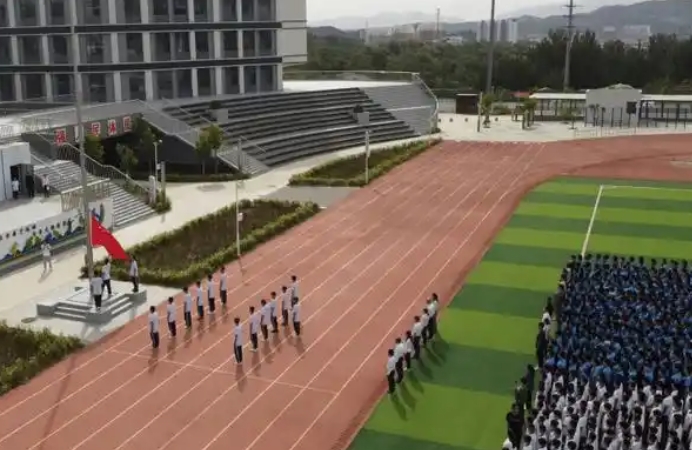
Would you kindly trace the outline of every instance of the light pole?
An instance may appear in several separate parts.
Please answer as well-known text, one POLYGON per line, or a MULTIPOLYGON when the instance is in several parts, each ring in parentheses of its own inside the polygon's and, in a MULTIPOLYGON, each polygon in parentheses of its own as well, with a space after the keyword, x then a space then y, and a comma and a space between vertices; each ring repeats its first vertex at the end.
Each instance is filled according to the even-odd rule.
POLYGON ((79 37, 76 32, 77 20, 77 14, 73 11, 73 18, 70 33, 72 41, 72 67, 75 98, 75 112, 77 124, 76 132, 78 133, 76 139, 80 149, 80 170, 82 190, 82 196, 85 232, 86 236, 86 253, 85 257, 88 277, 91 285, 91 280, 94 276, 94 261, 92 240, 91 213, 89 206, 88 178, 86 168, 85 131, 83 124, 82 107, 81 107, 83 86, 78 66, 80 53, 79 48, 79 37))
POLYGON ((494 60, 495 32, 495 18, 496 0, 491 0, 491 12, 489 28, 489 45, 487 55, 487 69, 486 78, 485 95, 490 94, 492 87, 493 70, 494 60))

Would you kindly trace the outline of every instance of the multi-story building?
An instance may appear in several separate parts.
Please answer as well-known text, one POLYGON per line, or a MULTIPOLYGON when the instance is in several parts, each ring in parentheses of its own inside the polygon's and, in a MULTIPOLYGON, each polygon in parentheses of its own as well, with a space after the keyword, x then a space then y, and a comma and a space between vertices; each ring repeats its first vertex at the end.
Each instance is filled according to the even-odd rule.
POLYGON ((517 43, 519 40, 519 23, 517 19, 510 19, 508 22, 508 37, 507 41, 510 43, 517 43))
POLYGON ((484 21, 480 21, 478 24, 477 35, 476 33, 476 38, 478 42, 484 42, 489 40, 489 29, 490 27, 488 22, 484 21))
POLYGON ((306 0, 0 0, 0 101, 17 101, 39 99, 50 101, 69 100, 73 91, 73 63, 76 59, 85 102, 113 102, 135 99, 147 100, 272 91, 281 88, 282 65, 306 62, 307 55, 306 0))

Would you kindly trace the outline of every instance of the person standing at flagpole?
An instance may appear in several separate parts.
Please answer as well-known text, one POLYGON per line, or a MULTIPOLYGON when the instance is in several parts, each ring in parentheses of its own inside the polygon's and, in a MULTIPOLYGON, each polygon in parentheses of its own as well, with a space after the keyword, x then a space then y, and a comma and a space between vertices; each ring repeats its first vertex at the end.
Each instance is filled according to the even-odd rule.
POLYGON ((111 279, 111 263, 112 259, 109 255, 104 265, 101 269, 102 290, 107 290, 109 298, 112 294, 111 279))
POLYGON ((139 272, 138 263, 136 258, 134 255, 131 257, 131 261, 129 270, 129 274, 133 287, 132 293, 136 293, 139 292, 139 272))

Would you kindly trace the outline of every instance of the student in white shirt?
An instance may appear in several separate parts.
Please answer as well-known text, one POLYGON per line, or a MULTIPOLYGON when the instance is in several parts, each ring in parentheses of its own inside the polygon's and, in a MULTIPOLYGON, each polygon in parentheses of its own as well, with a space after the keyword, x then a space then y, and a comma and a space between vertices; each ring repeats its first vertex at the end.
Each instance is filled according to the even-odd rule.
POLYGON ((203 290, 201 285, 201 281, 196 281, 196 302, 198 318, 200 321, 204 319, 204 311, 203 290))
POLYGON ((412 333, 409 329, 406 333, 406 341, 405 339, 406 352, 404 355, 406 365, 405 369, 406 371, 410 370, 411 366, 411 362, 412 356, 414 352, 413 341, 413 337, 412 333))
POLYGON ((433 339, 437 332, 437 327, 438 305, 439 303, 437 294, 433 293, 428 303, 428 309, 430 317, 429 324, 429 339, 433 339))
POLYGON ((404 356, 406 352, 406 348, 401 338, 397 337, 395 340, 394 353, 396 360, 396 366, 395 366, 397 378, 397 383, 401 383, 403 381, 404 373, 404 356))
POLYGON ((396 385, 395 378, 396 360, 393 349, 388 349, 388 358, 386 366, 386 376, 388 384, 388 392, 390 395, 395 393, 396 385))
POLYGON ((276 292, 271 292, 270 306, 271 308, 271 315, 272 333, 278 333, 278 315, 277 296, 276 292))
POLYGON ((50 194, 50 185, 49 176, 45 173, 41 178, 42 187, 44 196, 45 198, 49 198, 50 194))
POLYGON ((207 282, 207 294, 209 309, 210 314, 214 314, 215 310, 215 289, 216 287, 213 279, 213 275, 209 274, 207 282))
POLYGON ((111 279, 111 259, 112 258, 108 257, 105 264, 101 269, 102 286, 102 290, 107 290, 109 298, 112 294, 111 279))
POLYGON ((261 317, 260 327, 264 341, 268 340, 268 334, 269 325, 271 322, 271 307, 264 298, 260 301, 261 307, 260 311, 261 317))
POLYGON ((175 338, 177 334, 176 323, 176 308, 174 304, 174 300, 173 297, 169 297, 167 307, 167 321, 169 332, 171 337, 175 338))
POLYGON ((43 267, 44 271, 52 270, 52 250, 51 246, 48 242, 44 242, 41 246, 42 255, 43 261, 43 267))
POLYGON ((159 332, 159 318, 156 312, 155 306, 150 306, 148 319, 149 325, 149 331, 153 349, 158 349, 160 341, 159 332))
POLYGON ((250 338, 252 346, 252 351, 256 352, 258 348, 258 336, 260 325, 260 313, 256 311, 254 306, 250 306, 249 310, 250 316, 250 338))
POLYGON ((17 178, 13 178, 11 182, 12 189, 13 199, 17 200, 19 197, 20 186, 19 182, 17 178))
POLYGON ((243 359, 243 355, 242 328, 239 317, 234 318, 234 355, 235 353, 236 364, 242 364, 243 359))
POLYGON ((100 277, 95 276, 91 280, 91 290, 93 297, 95 307, 97 311, 100 311, 102 303, 102 281, 100 277))
POLYGON ((297 278, 294 274, 291 278, 291 287, 290 291, 291 295, 291 300, 294 300, 299 298, 298 282, 297 278))
POLYGON ((423 326, 421 322, 421 318, 418 316, 414 316, 414 324, 412 328, 413 342, 414 353, 413 354, 413 358, 417 360, 420 359, 421 339, 423 331, 423 326))
POLYGON ((222 266, 220 269, 219 283, 220 289, 220 297, 222 308, 226 306, 227 302, 227 287, 228 281, 225 266, 222 266))
POLYGON ((429 333, 429 317, 428 309, 424 307, 423 312, 420 318, 420 320, 422 327, 422 342, 423 346, 427 346, 428 339, 429 333))
POLYGON ((183 288, 184 297, 183 301, 184 309, 183 309, 185 325, 188 330, 192 325, 192 298, 187 287, 183 288))
POLYGON ((292 317, 293 327, 296 336, 300 336, 301 332, 301 306, 297 297, 293 301, 292 313, 292 317))
POLYGON ((133 285, 133 293, 137 293, 139 290, 139 276, 138 263, 136 257, 132 256, 129 270, 129 274, 131 281, 133 285))
POLYGON ((286 286, 281 287, 282 292, 281 297, 282 324, 283 327, 288 326, 289 314, 289 310, 291 306, 292 302, 292 296, 286 286))

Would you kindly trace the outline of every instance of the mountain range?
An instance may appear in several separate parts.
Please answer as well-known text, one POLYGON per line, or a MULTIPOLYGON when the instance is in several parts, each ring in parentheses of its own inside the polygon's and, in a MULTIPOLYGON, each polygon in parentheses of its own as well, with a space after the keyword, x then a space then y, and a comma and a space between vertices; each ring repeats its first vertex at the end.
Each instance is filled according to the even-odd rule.
MULTIPOLYGON (((574 23, 580 29, 588 29, 600 33, 606 27, 614 27, 618 29, 628 25, 650 25, 652 33, 676 34, 683 36, 692 36, 692 0, 652 0, 631 4, 611 4, 616 2, 621 3, 628 0, 581 0, 574 17, 574 23)), ((413 12, 411 13, 383 13, 370 17, 355 17, 336 19, 328 23, 318 22, 309 24, 314 34, 322 36, 332 35, 342 37, 357 35, 348 31, 363 29, 367 22, 370 28, 387 27, 417 23, 428 23, 435 22, 435 15, 413 12)), ((554 4, 519 10, 497 18, 516 18, 519 23, 519 33, 521 37, 544 35, 551 30, 564 27, 566 23, 564 4, 554 4)), ((457 20, 450 18, 444 18, 440 25, 443 31, 450 34, 460 34, 466 32, 475 32, 478 28, 478 22, 457 20)))

